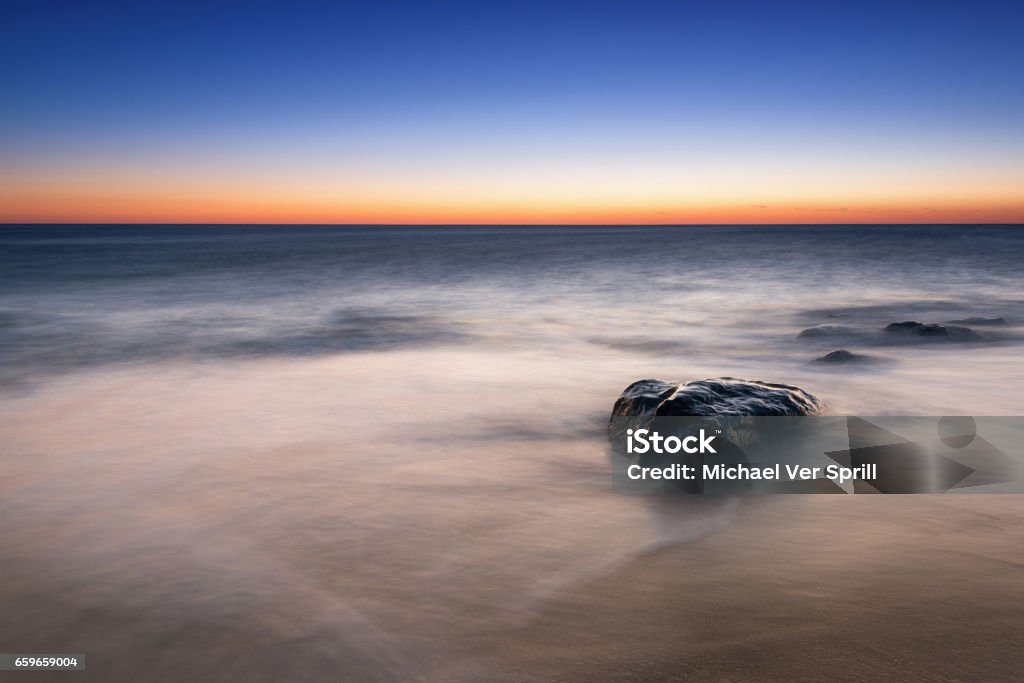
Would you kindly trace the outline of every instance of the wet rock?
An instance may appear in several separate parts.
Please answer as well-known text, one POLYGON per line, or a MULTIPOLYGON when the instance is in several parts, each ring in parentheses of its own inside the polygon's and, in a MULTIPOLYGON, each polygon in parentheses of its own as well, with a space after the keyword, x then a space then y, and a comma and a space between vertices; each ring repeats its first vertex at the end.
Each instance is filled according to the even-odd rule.
MULTIPOLYGON (((813 395, 795 386, 723 377, 682 383, 651 379, 637 381, 624 390, 614 405, 608 427, 614 476, 624 477, 629 466, 661 468, 675 464, 691 466, 700 474, 705 464, 749 464, 744 449, 766 439, 765 424, 755 425, 729 417, 766 416, 796 417, 821 414, 825 405, 813 395), (652 451, 630 453, 626 445, 632 429, 647 428, 656 423, 654 418, 678 418, 661 421, 659 429, 682 440, 692 437, 701 438, 709 431, 715 435, 715 448, 711 453, 695 452, 667 453, 652 451)), ((695 478, 658 482, 653 487, 660 492, 685 493, 731 493, 713 483, 708 489, 702 473, 695 478)), ((772 419, 770 431, 784 428, 780 422, 772 419)))
POLYGON ((855 354, 845 349, 840 349, 831 352, 821 357, 814 359, 814 363, 824 363, 835 364, 855 362, 865 360, 866 356, 855 354))
POLYGON ((665 416, 795 416, 821 414, 825 406, 817 397, 795 386, 724 377, 682 383, 651 379, 637 381, 625 389, 613 407, 612 417, 632 417, 649 418, 665 416))
POLYGON ((907 321, 889 324, 884 330, 887 334, 934 339, 941 339, 957 341, 973 341, 979 339, 978 335, 970 328, 951 325, 927 324, 915 321, 907 321))
POLYGON ((947 324, 960 325, 987 326, 1007 326, 1008 324, 1004 318, 1000 317, 984 318, 986 317, 969 317, 967 318, 948 321, 947 324))

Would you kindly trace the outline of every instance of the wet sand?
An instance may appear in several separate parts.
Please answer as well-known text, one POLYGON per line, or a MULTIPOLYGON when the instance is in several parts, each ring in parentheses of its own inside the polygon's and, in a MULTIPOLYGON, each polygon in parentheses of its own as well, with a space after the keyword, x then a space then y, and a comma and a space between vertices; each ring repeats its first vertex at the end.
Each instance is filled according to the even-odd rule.
MULTIPOLYGON (((341 611, 305 610, 293 585, 286 600, 275 601, 271 584, 265 604, 200 614, 185 595, 179 605, 130 601, 136 586, 126 584, 121 598, 83 612, 68 602, 72 620, 43 577, 0 582, 0 600, 6 607, 0 638, 11 651, 42 638, 88 654, 89 669, 75 680, 421 680, 425 681, 878 680, 1019 680, 1024 663, 1024 546, 1020 543, 1024 514, 1024 497, 1007 495, 887 497, 793 496, 743 500, 731 526, 701 539, 646 554, 605 575, 578 584, 543 603, 513 626, 468 627, 473 605, 449 603, 450 624, 424 629, 414 610, 369 624, 341 611), (353 625, 340 640, 338 623, 353 625)), ((65 674, 35 674, 35 680, 64 680, 65 674)))
POLYGON ((433 672, 436 680, 578 681, 599 680, 821 681, 927 680, 931 681, 1020 680, 1024 665, 1024 553, 1024 496, 984 496, 856 497, 797 496, 746 500, 731 527, 692 543, 651 553, 606 576, 579 587, 548 605, 532 624, 513 632, 494 634, 472 669, 457 664, 433 672))
MULTIPOLYGON (((84 376, 5 403, 0 438, 9 449, 0 481, 0 606, 0 649, 11 652, 85 653, 88 669, 75 680, 593 681, 598 680, 1018 680, 1024 664, 1024 496, 991 494, 924 496, 780 496, 737 500, 627 496, 612 493, 599 423, 586 439, 556 411, 574 396, 554 379, 544 392, 511 391, 535 382, 526 359, 477 366, 496 375, 487 411, 477 415, 461 389, 381 425, 347 419, 367 403, 384 406, 396 387, 446 386, 453 367, 467 356, 371 355, 357 365, 340 359, 197 370, 190 365, 84 376), (452 414, 468 439, 454 440, 446 417, 452 414), (395 437, 389 433, 400 417, 412 422, 395 437), (367 384, 366 377, 394 376, 395 382, 367 384)), ((37 674, 35 680, 66 680, 68 673, 37 674)), ((592 400, 596 414, 611 387, 592 400)))

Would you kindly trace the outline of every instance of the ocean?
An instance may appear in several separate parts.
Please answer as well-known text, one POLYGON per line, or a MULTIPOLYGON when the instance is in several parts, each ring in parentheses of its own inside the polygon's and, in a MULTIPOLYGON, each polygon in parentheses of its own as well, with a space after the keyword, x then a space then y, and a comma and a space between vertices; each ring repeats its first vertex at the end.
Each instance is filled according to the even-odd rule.
POLYGON ((187 675, 280 679, 343 669, 359 680, 478 679, 483 634, 516 633, 561 596, 659 550, 712 536, 730 526, 746 502, 713 498, 666 504, 611 493, 605 426, 618 392, 641 377, 687 380, 726 376, 794 384, 818 396, 837 415, 1023 415, 1024 402, 1024 229, 1018 226, 446 227, 12 225, 0 227, 0 442, 3 446, 0 486, 0 596, 6 612, 0 634, 8 652, 52 642, 62 652, 85 652, 108 679, 158 665, 168 681, 187 675), (913 336, 884 330, 906 320, 971 328, 970 337, 913 336), (814 362, 838 348, 865 357, 858 363, 814 362))

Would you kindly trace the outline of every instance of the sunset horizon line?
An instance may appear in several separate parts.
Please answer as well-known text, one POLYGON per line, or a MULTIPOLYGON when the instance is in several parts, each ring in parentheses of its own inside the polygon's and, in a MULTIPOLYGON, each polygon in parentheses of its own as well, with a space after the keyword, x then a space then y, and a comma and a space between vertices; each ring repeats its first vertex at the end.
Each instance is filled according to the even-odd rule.
POLYGON ((919 221, 901 222, 892 221, 864 222, 785 222, 772 221, 752 222, 681 222, 659 223, 625 222, 603 223, 553 222, 375 222, 316 222, 208 221, 172 222, 160 221, 106 221, 86 220, 82 221, 0 221, 0 226, 58 226, 62 225, 159 226, 236 226, 339 227, 721 227, 776 226, 839 227, 881 226, 1024 226, 1024 221, 923 222, 919 221))

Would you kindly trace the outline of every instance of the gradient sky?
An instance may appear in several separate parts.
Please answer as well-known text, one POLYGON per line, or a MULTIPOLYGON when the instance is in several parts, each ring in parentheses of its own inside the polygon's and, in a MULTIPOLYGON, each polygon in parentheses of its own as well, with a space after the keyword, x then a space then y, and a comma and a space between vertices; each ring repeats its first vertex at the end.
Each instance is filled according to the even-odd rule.
POLYGON ((734 2, 478 2, 466 3, 398 2, 346 3, 148 3, 36 2, 6 3, 0 28, 0 222, 699 223, 1024 222, 1024 4, 1018 2, 816 3, 734 2))

